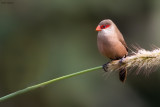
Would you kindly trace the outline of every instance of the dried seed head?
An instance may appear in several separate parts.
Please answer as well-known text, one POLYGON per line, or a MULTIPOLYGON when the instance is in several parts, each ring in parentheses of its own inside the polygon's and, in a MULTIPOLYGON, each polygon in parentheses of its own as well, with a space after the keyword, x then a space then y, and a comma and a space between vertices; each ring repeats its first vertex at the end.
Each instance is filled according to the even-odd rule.
POLYGON ((109 72, 116 71, 122 68, 132 69, 136 67, 138 68, 137 74, 138 73, 140 72, 142 68, 146 70, 144 70, 142 71, 146 74, 150 74, 149 73, 154 71, 151 69, 159 65, 160 65, 160 51, 159 47, 158 49, 151 50, 153 51, 148 51, 144 49, 140 48, 137 48, 137 52, 132 52, 133 54, 124 58, 122 62, 119 61, 121 60, 117 60, 111 61, 109 64, 108 62, 107 69, 109 72))

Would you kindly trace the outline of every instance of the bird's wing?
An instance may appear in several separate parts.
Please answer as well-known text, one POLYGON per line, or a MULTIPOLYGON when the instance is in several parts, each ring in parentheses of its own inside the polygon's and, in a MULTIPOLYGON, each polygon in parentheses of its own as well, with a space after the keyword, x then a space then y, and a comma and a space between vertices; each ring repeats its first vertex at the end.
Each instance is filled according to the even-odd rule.
POLYGON ((119 31, 119 35, 118 38, 120 42, 124 45, 128 53, 128 48, 123 37, 121 33, 119 31))

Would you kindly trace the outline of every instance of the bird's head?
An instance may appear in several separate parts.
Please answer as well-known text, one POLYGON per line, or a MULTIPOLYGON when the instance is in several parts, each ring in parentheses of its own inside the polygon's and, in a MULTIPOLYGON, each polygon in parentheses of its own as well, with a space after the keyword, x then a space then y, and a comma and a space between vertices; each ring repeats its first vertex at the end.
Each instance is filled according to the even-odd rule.
POLYGON ((96 29, 96 31, 104 31, 111 30, 113 25, 115 24, 109 19, 104 19, 106 20, 102 20, 98 25, 96 29))

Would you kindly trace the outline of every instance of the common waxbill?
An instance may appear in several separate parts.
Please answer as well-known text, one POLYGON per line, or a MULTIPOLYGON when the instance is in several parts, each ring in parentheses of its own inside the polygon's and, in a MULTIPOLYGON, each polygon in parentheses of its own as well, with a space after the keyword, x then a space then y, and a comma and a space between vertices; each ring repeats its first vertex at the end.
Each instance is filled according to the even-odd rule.
MULTIPOLYGON (((115 24, 109 19, 105 19, 107 20, 102 20, 98 25, 96 29, 97 32, 98 30, 97 41, 98 48, 100 52, 100 53, 106 57, 110 58, 111 60, 115 60, 122 59, 124 57, 128 54, 128 49, 124 39, 121 33, 115 24)), ((122 68, 124 69, 120 69, 119 73, 119 77, 122 82, 124 82, 126 80, 127 72, 126 68, 122 68)), ((106 72, 105 68, 105 64, 107 66, 105 63, 103 67, 106 72)))

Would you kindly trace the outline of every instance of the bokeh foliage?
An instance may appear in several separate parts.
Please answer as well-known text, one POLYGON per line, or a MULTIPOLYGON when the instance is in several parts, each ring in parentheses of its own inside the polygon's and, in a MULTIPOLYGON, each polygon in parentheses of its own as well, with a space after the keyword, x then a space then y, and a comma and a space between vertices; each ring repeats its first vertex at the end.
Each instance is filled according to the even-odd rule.
MULTIPOLYGON (((139 44, 142 48, 150 49, 153 44, 160 47, 160 29, 160 4, 158 0, 103 0, 26 0, 12 0, 13 4, 1 3, 0 6, 0 79, 0 96, 2 96, 28 86, 67 74, 92 67, 104 64, 108 60, 99 54, 96 43, 96 34, 95 29, 98 23, 102 20, 108 18, 112 19, 115 22, 122 33, 129 47, 133 44, 139 44)), ((136 76, 134 72, 128 76, 128 79, 124 85, 118 79, 118 74, 114 73, 106 78, 103 71, 101 70, 65 80, 56 83, 32 92, 17 97, 11 100, 4 102, 0 105, 7 107, 45 107, 107 107, 129 107, 127 106, 146 107, 159 106, 160 88, 157 82, 160 82, 158 70, 150 75, 148 78, 143 75, 136 76)), ((6 2, 10 0, 0 0, 6 2)))

